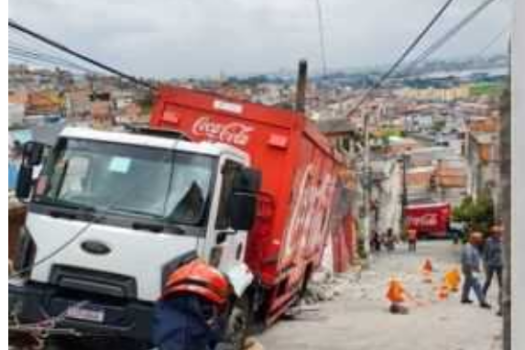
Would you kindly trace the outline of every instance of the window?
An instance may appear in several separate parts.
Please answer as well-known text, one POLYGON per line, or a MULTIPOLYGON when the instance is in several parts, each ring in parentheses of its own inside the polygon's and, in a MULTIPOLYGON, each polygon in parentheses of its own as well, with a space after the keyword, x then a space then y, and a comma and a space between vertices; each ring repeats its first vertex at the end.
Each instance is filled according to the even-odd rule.
POLYGON ((205 218, 206 210, 210 195, 215 162, 213 158, 203 155, 175 151, 167 149, 144 147, 87 140, 63 139, 56 148, 52 157, 43 174, 44 185, 42 191, 34 199, 48 205, 61 206, 80 206, 111 214, 142 217, 176 224, 197 225, 205 218))
POLYGON ((230 216, 228 210, 229 208, 228 201, 231 195, 233 188, 234 179, 237 172, 241 167, 241 165, 230 160, 227 160, 224 164, 221 171, 222 175, 222 183, 217 217, 216 222, 216 229, 226 229, 230 227, 230 216))

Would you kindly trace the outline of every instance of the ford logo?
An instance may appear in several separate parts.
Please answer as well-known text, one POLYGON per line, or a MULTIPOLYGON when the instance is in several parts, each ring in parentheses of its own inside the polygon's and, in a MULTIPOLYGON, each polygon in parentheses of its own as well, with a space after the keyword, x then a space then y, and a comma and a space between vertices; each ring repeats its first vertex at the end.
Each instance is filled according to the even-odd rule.
POLYGON ((98 241, 92 240, 88 240, 90 241, 85 241, 81 243, 81 247, 85 252, 96 255, 105 255, 111 252, 111 250, 105 243, 98 241))

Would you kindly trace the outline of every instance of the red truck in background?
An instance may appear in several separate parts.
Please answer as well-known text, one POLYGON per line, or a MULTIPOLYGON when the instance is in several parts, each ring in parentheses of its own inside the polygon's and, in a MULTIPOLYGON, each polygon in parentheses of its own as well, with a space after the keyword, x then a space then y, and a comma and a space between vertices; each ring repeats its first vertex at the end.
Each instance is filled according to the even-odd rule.
POLYGON ((416 230, 419 238, 427 237, 430 238, 443 238, 447 237, 451 214, 451 208, 450 203, 442 202, 440 203, 418 204, 411 204, 406 207, 404 212, 407 228, 416 230))
POLYGON ((175 130, 182 133, 191 141, 204 141, 230 144, 248 153, 253 167, 262 172, 262 183, 255 226, 250 232, 244 260, 256 278, 259 302, 253 301, 252 309, 267 323, 273 322, 296 300, 306 285, 312 273, 320 264, 328 235, 345 234, 349 229, 350 208, 340 203, 350 203, 342 197, 347 193, 340 175, 344 169, 343 159, 330 146, 327 140, 305 116, 296 112, 242 101, 236 101, 212 94, 183 88, 165 87, 159 89, 150 120, 150 128, 165 130, 175 130))

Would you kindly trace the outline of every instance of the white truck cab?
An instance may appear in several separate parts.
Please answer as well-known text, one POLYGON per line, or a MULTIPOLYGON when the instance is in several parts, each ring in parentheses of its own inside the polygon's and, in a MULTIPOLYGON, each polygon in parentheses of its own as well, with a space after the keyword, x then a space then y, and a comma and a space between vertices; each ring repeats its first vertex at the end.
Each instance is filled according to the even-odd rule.
MULTIPOLYGON (((38 310, 50 315, 64 313, 69 325, 94 332, 103 331, 120 332, 121 336, 148 340, 152 304, 160 297, 164 283, 169 274, 182 264, 196 257, 202 258, 228 274, 232 271, 232 283, 237 294, 241 295, 253 278, 243 262, 248 231, 255 217, 255 193, 260 185, 260 176, 251 169, 249 155, 238 149, 221 143, 191 142, 180 137, 170 137, 168 133, 157 134, 97 131, 83 128, 65 128, 49 154, 36 182, 19 185, 20 192, 28 195, 28 213, 17 264, 18 270, 24 271, 25 282, 9 291, 21 302, 21 318, 36 322, 43 317, 38 310)), ((29 151, 24 163, 27 174, 39 162, 29 151)))

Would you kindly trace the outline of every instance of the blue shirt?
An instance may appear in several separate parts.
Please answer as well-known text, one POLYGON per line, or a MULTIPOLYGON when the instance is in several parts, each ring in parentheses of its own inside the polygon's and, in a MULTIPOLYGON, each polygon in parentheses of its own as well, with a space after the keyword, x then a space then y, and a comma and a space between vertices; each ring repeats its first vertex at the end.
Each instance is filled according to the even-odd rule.
POLYGON ((466 272, 479 271, 481 258, 479 250, 474 246, 470 242, 464 245, 461 256, 461 262, 463 271, 466 272))

